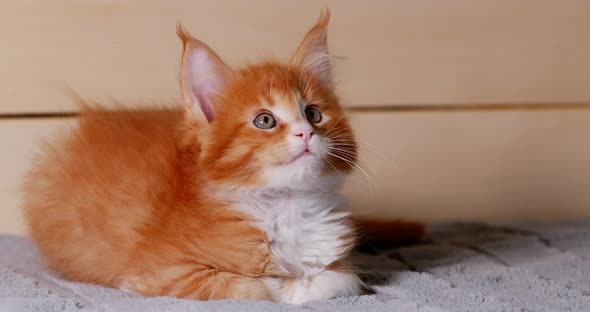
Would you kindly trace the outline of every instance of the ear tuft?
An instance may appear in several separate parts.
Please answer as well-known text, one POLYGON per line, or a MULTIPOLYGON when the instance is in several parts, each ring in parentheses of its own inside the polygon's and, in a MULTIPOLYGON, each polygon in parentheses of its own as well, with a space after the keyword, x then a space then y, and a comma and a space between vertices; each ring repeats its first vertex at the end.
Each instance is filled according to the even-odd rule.
POLYGON ((214 51, 205 44, 191 36, 179 22, 176 32, 183 45, 183 51, 181 65, 181 86, 184 99, 188 107, 188 112, 194 117, 211 123, 215 117, 215 108, 214 100, 220 93, 228 81, 232 78, 233 72, 221 59, 214 51))
POLYGON ((326 83, 331 84, 332 82, 332 68, 330 56, 328 51, 327 32, 330 19, 330 12, 328 8, 323 9, 319 18, 315 25, 307 33, 302 42, 294 54, 291 60, 291 64, 298 66, 307 71, 326 83))
POLYGON ((185 43, 193 37, 187 32, 182 24, 183 23, 177 22, 176 29, 176 33, 179 38, 183 44, 183 47, 185 43))

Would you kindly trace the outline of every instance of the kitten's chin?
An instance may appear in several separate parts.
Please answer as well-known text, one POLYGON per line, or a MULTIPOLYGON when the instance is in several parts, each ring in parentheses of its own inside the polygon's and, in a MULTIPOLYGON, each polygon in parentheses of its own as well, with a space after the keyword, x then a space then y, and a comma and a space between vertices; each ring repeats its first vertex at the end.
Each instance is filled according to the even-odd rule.
POLYGON ((314 155, 305 155, 283 165, 269 167, 264 169, 262 175, 265 187, 272 188, 287 188, 297 190, 314 190, 320 187, 325 190, 327 188, 339 188, 343 181, 343 176, 336 173, 330 174, 326 174, 323 161, 314 155))

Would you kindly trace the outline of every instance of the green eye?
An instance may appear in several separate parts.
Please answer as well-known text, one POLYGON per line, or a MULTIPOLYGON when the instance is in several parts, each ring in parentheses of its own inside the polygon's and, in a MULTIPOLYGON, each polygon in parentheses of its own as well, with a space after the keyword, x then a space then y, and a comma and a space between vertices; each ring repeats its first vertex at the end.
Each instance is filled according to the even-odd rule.
POLYGON ((320 111, 315 108, 310 106, 305 109, 306 118, 307 118, 309 122, 313 123, 317 123, 321 122, 322 118, 322 113, 321 115, 320 111))
POLYGON ((254 118, 253 122, 256 127, 262 129, 270 129, 275 127, 276 125, 276 120, 272 114, 264 112, 259 114, 254 118))

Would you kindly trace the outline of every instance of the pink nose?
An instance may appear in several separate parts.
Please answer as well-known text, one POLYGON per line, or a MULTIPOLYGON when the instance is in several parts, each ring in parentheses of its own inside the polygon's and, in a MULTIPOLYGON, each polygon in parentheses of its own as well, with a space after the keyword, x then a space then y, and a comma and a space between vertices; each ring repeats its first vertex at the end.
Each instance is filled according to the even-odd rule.
POLYGON ((305 143, 308 143, 314 133, 313 134, 313 129, 306 129, 302 131, 295 131, 295 136, 299 137, 303 139, 305 143))

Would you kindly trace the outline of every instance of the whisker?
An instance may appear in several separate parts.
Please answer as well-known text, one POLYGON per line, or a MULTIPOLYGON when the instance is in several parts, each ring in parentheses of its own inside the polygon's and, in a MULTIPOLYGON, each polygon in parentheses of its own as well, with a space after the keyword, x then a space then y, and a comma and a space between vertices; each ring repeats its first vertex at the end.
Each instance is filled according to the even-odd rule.
POLYGON ((341 179, 344 179, 344 177, 340 171, 336 168, 335 164, 330 161, 327 157, 323 156, 321 157, 329 164, 330 164, 337 174, 339 175, 341 179))
POLYGON ((336 154, 328 152, 328 154, 332 156, 340 159, 352 167, 356 167, 358 170, 362 172, 368 183, 372 191, 374 191, 374 184, 366 170, 357 164, 346 158, 336 154))
POLYGON ((331 140, 328 145, 329 148, 338 147, 358 147, 359 151, 361 153, 365 151, 370 152, 377 156, 381 159, 385 159, 385 157, 384 153, 378 150, 374 147, 361 141, 347 141, 331 140))
MULTIPOLYGON (((349 130, 350 129, 344 128, 339 128, 341 129, 335 128, 331 128, 330 131, 326 131, 324 134, 325 137, 335 137, 335 135, 349 130)), ((333 125, 334 126, 337 124, 333 125)))
POLYGON ((343 113, 338 120, 331 126, 326 130, 324 135, 326 136, 330 134, 330 132, 334 127, 340 123, 345 116, 343 113))
POLYGON ((336 142, 350 143, 359 144, 363 144, 369 146, 374 147, 373 145, 367 142, 353 139, 350 139, 342 137, 325 137, 331 141, 336 142))

